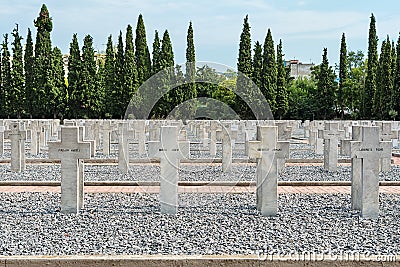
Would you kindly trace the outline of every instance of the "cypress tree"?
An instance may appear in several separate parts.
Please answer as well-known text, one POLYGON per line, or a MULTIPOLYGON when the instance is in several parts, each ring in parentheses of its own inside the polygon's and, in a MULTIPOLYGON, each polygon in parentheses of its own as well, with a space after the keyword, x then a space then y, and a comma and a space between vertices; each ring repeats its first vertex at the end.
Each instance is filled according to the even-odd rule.
POLYGON ((115 65, 115 79, 114 84, 115 88, 113 92, 113 118, 122 119, 125 114, 125 108, 124 104, 125 100, 128 96, 124 94, 124 49, 123 44, 122 33, 120 30, 117 47, 115 65))
POLYGON ((151 66, 150 55, 147 44, 145 27, 142 15, 140 14, 138 18, 136 30, 135 47, 136 48, 135 53, 136 63, 138 75, 138 82, 139 86, 150 77, 151 70, 151 66))
POLYGON ((274 43, 270 29, 268 29, 267 35, 264 42, 263 57, 262 78, 261 76, 262 83, 261 90, 265 98, 268 102, 273 113, 276 111, 276 92, 277 74, 277 70, 275 56, 275 52, 274 43))
POLYGON ((106 55, 105 59, 103 76, 104 82, 104 105, 103 103, 104 109, 104 114, 106 118, 111 118, 113 110, 113 100, 114 102, 113 96, 115 76, 115 52, 113 46, 112 37, 111 34, 108 38, 106 49, 106 55))
POLYGON ((69 99, 68 103, 69 109, 69 118, 79 118, 82 114, 81 110, 83 106, 82 99, 83 101, 83 93, 81 87, 81 83, 82 67, 81 58, 78 40, 77 38, 77 34, 74 34, 72 41, 70 44, 70 52, 68 60, 68 93, 69 99))
POLYGON ((160 61, 161 48, 160 43, 159 35, 157 30, 155 30, 155 35, 152 48, 152 75, 156 74, 157 73, 161 70, 160 61))
POLYGON ((367 72, 364 89, 363 93, 361 95, 361 107, 360 114, 361 118, 367 119, 371 118, 371 114, 370 110, 373 108, 375 91, 377 86, 376 79, 378 63, 378 51, 377 53, 378 45, 378 38, 376 34, 376 27, 375 25, 376 21, 373 13, 371 16, 369 32, 368 53, 368 59, 367 72))
POLYGON ((176 90, 172 90, 168 91, 171 87, 174 77, 174 55, 170 38, 169 34, 166 29, 163 35, 161 50, 160 59, 160 66, 164 71, 162 79, 162 85, 161 85, 163 92, 163 96, 160 100, 160 105, 158 109, 159 111, 159 116, 165 118, 175 105, 181 101, 181 95, 176 90))
POLYGON ((18 31, 18 23, 12 33, 14 40, 12 44, 13 46, 12 50, 13 52, 12 62, 11 77, 11 84, 9 97, 10 105, 10 115, 20 119, 24 109, 25 90, 24 89, 25 81, 23 63, 23 51, 21 43, 22 38, 18 31))
POLYGON ((396 94, 395 87, 395 80, 397 69, 397 60, 396 45, 393 40, 391 46, 391 56, 392 64, 391 62, 392 76, 391 74, 392 82, 392 89, 390 97, 390 103, 391 109, 389 112, 389 117, 394 120, 397 116, 396 105, 395 101, 397 97, 395 94, 396 94))
POLYGON ((316 117, 322 119, 328 119, 333 118, 334 113, 333 110, 335 99, 335 93, 333 85, 333 80, 331 67, 330 69, 329 64, 327 57, 327 48, 323 48, 323 57, 321 65, 319 67, 317 79, 317 93, 316 100, 317 104, 316 117))
POLYGON ((383 42, 381 47, 381 51, 377 73, 377 85, 374 97, 374 103, 373 114, 376 119, 389 119, 389 113, 392 108, 391 105, 392 104, 391 97, 393 89, 392 68, 391 48, 391 44, 388 35, 387 39, 383 42))
POLYGON ((132 26, 128 24, 127 28, 126 37, 125 43, 126 42, 125 48, 124 67, 124 79, 125 84, 123 90, 121 102, 125 111, 133 96, 136 92, 138 87, 137 80, 137 70, 136 66, 134 48, 133 39, 132 26))
POLYGON ((4 34, 4 39, 2 45, 2 55, 1 82, 2 86, 1 103, 1 116, 4 118, 9 118, 10 116, 10 112, 9 108, 10 108, 9 96, 11 89, 12 85, 11 76, 10 53, 8 46, 8 34, 4 34))
POLYGON ((240 92, 240 96, 238 93, 236 96, 236 111, 241 119, 253 119, 254 117, 250 109, 247 104, 252 100, 251 89, 249 79, 251 79, 252 69, 251 43, 251 39, 250 26, 248 20, 248 14, 244 19, 243 27, 241 35, 240 34, 239 53, 237 67, 238 71, 237 84, 236 83, 237 92, 240 92))
MULTIPOLYGON (((3 67, 2 56, 1 49, 0 50, 0 118, 2 118, 4 113, 4 109, 5 97, 3 85, 3 73, 2 71, 3 67)), ((0 44, 0 49, 4 45, 0 44)))
POLYGON ((348 70, 347 53, 347 49, 345 36, 344 32, 342 35, 340 51, 339 75, 339 80, 338 97, 337 95, 340 118, 341 116, 342 120, 344 116, 344 103, 343 94, 345 90, 345 86, 348 75, 348 70))
POLYGON ((62 118, 65 114, 65 107, 67 99, 66 85, 65 80, 65 74, 63 58, 62 52, 59 48, 55 47, 52 52, 52 72, 53 78, 52 76, 53 86, 52 91, 50 97, 50 110, 53 115, 53 119, 58 117, 62 118))
POLYGON ((253 69, 252 78, 253 82, 257 85, 258 88, 261 88, 262 84, 261 80, 262 74, 262 51, 262 47, 259 41, 256 41, 254 49, 253 64, 253 69))
POLYGON ((400 33, 399 35, 396 46, 396 55, 397 53, 395 71, 394 80, 393 97, 392 102, 393 100, 393 108, 397 113, 397 119, 399 119, 400 117, 400 33))
MULTIPOLYGON (((183 98, 182 100, 183 102, 188 100, 197 98, 196 83, 195 84, 196 66, 195 51, 194 38, 194 34, 193 29, 192 22, 190 22, 187 32, 187 36, 186 59, 186 72, 184 78, 186 82, 185 86, 180 86, 182 89, 183 98)), ((192 105, 186 107, 189 107, 182 112, 183 119, 193 118, 195 111, 195 103, 193 100, 192 105)), ((178 73, 179 75, 179 70, 178 73)))
POLYGON ((285 115, 288 109, 288 92, 287 92, 285 80, 286 76, 286 72, 284 64, 283 56, 282 51, 282 41, 280 40, 279 44, 277 47, 277 60, 276 64, 277 66, 277 70, 276 101, 276 117, 280 119, 285 115))
POLYGON ((31 30, 28 28, 24 57, 24 63, 25 85, 25 110, 31 119, 35 113, 35 102, 36 96, 35 98, 34 75, 34 52, 31 30))
POLYGON ((97 116, 99 118, 104 118, 105 116, 106 107, 105 98, 105 60, 102 56, 98 56, 96 62, 97 66, 96 79, 95 77, 96 85, 96 90, 98 98, 99 110, 97 116))
POLYGON ((81 89, 83 94, 82 103, 82 116, 85 118, 98 118, 99 116, 101 105, 100 100, 101 100, 98 94, 96 86, 96 77, 97 67, 95 59, 95 52, 93 46, 93 39, 90 35, 86 35, 84 39, 82 50, 82 62, 81 89))
POLYGON ((41 8, 40 13, 36 20, 35 19, 34 24, 37 29, 35 49, 35 83, 36 99, 35 103, 36 109, 38 116, 44 117, 49 115, 49 111, 47 106, 48 102, 49 91, 51 87, 51 60, 52 46, 50 36, 50 32, 52 31, 53 27, 52 19, 47 8, 44 3, 41 8))

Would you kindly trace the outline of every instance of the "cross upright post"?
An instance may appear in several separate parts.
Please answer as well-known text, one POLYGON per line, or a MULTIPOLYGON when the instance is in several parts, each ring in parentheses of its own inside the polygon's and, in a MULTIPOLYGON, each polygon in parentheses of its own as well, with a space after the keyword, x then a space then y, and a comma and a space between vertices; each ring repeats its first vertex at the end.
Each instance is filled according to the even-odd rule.
POLYGON ((114 128, 110 120, 104 120, 101 128, 102 134, 103 154, 105 155, 109 155, 110 153, 110 149, 111 133, 114 129, 114 128))
POLYGON ((276 216, 278 208, 277 205, 278 196, 277 191, 277 179, 278 175, 277 164, 278 166, 277 159, 287 157, 289 153, 289 142, 285 141, 278 141, 278 126, 257 126, 257 141, 248 141, 248 154, 249 158, 256 158, 257 163, 256 176, 256 194, 257 208, 263 216, 276 216))
POLYGON ((160 186, 160 201, 161 213, 166 214, 171 214, 173 215, 177 213, 178 205, 178 175, 180 160, 185 157, 188 157, 189 153, 189 145, 187 141, 177 141, 178 133, 178 128, 175 126, 161 126, 160 137, 160 141, 149 141, 148 146, 149 144, 149 156, 155 158, 160 158, 160 164, 161 175, 160 186))
POLYGON ((49 148, 49 159, 61 159, 61 212, 66 213, 78 213, 80 208, 83 207, 83 175, 79 174, 83 172, 83 159, 90 159, 91 151, 91 146, 90 142, 83 142, 79 141, 79 128, 76 126, 63 126, 61 129, 61 142, 48 142, 49 148))
POLYGON ((118 126, 118 167, 120 172, 123 173, 128 173, 129 167, 129 149, 128 134, 129 136, 128 127, 128 123, 126 122, 120 122, 118 126))
POLYGON ((25 162, 25 148, 26 132, 22 123, 14 121, 9 124, 10 129, 5 131, 5 138, 10 139, 11 143, 11 171, 18 172, 24 171, 26 163, 25 162))

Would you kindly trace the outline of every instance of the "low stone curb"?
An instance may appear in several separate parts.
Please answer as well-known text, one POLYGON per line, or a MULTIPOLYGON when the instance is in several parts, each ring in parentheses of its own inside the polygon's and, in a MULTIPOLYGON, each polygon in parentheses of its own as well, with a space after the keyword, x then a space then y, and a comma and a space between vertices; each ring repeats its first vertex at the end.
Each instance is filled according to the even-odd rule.
POLYGON ((214 256, 171 256, 167 255, 163 256, 149 256, 145 255, 141 256, 89 256, 85 255, 73 256, 31 256, 19 257, 15 256, 7 257, 0 257, 0 264, 5 267, 28 266, 32 267, 47 266, 72 266, 77 267, 90 266, 103 267, 101 266, 138 267, 158 267, 167 266, 172 267, 176 266, 183 267, 224 266, 224 267, 259 266, 270 266, 281 267, 304 266, 314 267, 333 266, 369 266, 373 267, 378 266, 400 266, 399 257, 395 255, 391 256, 373 255, 359 257, 351 255, 348 258, 340 256, 333 256, 309 254, 303 255, 277 256, 266 255, 253 255, 247 256, 234 255, 214 256))

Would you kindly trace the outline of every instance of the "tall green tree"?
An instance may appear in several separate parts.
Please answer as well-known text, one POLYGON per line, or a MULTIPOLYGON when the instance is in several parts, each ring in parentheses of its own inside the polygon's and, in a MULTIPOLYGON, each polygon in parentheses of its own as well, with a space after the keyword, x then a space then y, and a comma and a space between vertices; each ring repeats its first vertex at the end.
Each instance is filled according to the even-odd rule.
POLYGON ((2 57, 1 66, 1 83, 2 87, 1 98, 1 117, 5 118, 9 118, 10 112, 9 108, 10 108, 9 96, 11 89, 12 85, 11 76, 11 72, 10 57, 11 57, 8 45, 8 34, 4 34, 4 39, 2 43, 2 54, 1 59, 2 57))
POLYGON ((286 86, 285 77, 286 79, 286 73, 282 51, 282 42, 281 39, 277 47, 277 70, 276 101, 276 110, 275 117, 279 119, 283 119, 282 118, 286 113, 288 109, 288 94, 286 86))
POLYGON ((51 41, 50 34, 53 28, 52 18, 51 18, 48 10, 45 4, 43 4, 40 11, 39 15, 34 22, 34 24, 37 29, 35 48, 35 94, 36 98, 35 103, 37 114, 37 116, 44 117, 49 116, 48 101, 49 91, 52 86, 51 75, 51 60, 52 46, 51 41))
POLYGON ((347 48, 345 34, 344 32, 342 35, 340 51, 339 73, 339 85, 337 98, 339 111, 340 118, 342 118, 343 120, 344 114, 344 91, 347 89, 343 88, 347 85, 348 71, 347 52, 347 48))
POLYGON ((393 99, 393 108, 396 113, 397 111, 397 119, 399 119, 400 117, 400 33, 399 35, 396 46, 396 54, 397 52, 395 71, 394 80, 393 99))
POLYGON ((50 111, 54 118, 62 118, 66 115, 65 108, 67 101, 67 91, 65 79, 65 74, 63 56, 61 51, 59 48, 55 47, 52 52, 52 78, 53 84, 50 96, 49 97, 49 103, 50 111))
POLYGON ((123 77, 125 83, 123 89, 121 102, 125 111, 127 107, 134 94, 137 92, 138 86, 138 77, 136 63, 135 58, 135 54, 133 40, 132 26, 128 24, 127 28, 126 37, 125 43, 126 43, 125 47, 124 64, 124 79, 123 77))
POLYGON ((11 84, 9 97, 10 105, 10 115, 17 118, 21 118, 21 116, 24 110, 25 92, 25 82, 23 62, 23 51, 21 43, 22 37, 19 33, 17 24, 12 33, 14 39, 12 45, 12 49, 13 55, 12 59, 11 80, 11 84))
POLYGON ((104 116, 107 118, 111 118, 113 113, 114 100, 113 97, 114 93, 113 92, 115 88, 114 86, 115 76, 115 53, 112 40, 111 34, 108 38, 106 49, 106 53, 104 67, 103 75, 104 91, 104 101, 103 105, 104 109, 104 116))
POLYGON ((259 41, 256 41, 254 49, 253 61, 252 63, 253 65, 252 70, 253 68, 252 78, 253 82, 257 85, 258 88, 261 88, 262 84, 262 79, 261 81, 262 75, 262 53, 262 47, 259 41))
POLYGON ((101 105, 101 99, 99 96, 96 86, 97 85, 96 80, 97 65, 95 59, 95 52, 93 46, 93 38, 89 35, 85 35, 82 50, 82 61, 81 68, 82 72, 81 79, 81 89, 83 94, 82 103, 82 116, 85 118, 98 118, 100 113, 101 105))
POLYGON ((368 49, 368 58, 367 73, 366 77, 364 90, 361 96, 362 97, 361 104, 360 114, 361 118, 366 119, 371 119, 371 112, 370 112, 373 107, 374 103, 374 97, 376 89, 377 84, 376 79, 378 64, 378 51, 377 53, 378 45, 378 38, 376 34, 376 21, 374 16, 372 13, 370 20, 369 34, 368 49))
POLYGON ((33 43, 31 31, 28 27, 24 57, 24 64, 25 86, 25 111, 31 119, 33 117, 36 109, 35 102, 36 97, 35 94, 34 73, 35 63, 33 43))
POLYGON ((98 97, 98 102, 100 106, 97 118, 104 118, 105 116, 106 109, 105 96, 105 57, 101 56, 98 55, 96 61, 97 66, 96 79, 95 77, 96 83, 96 89, 98 97))
POLYGON ((253 119, 254 117, 247 103, 250 103, 252 96, 251 92, 252 88, 250 78, 251 80, 252 70, 251 39, 250 26, 248 20, 248 14, 244 19, 242 32, 240 36, 239 51, 238 61, 237 66, 238 74, 236 88, 237 92, 241 94, 237 94, 236 101, 236 107, 235 109, 238 113, 241 119, 253 119))
POLYGON ((343 102, 345 107, 349 108, 350 114, 349 113, 350 118, 355 119, 359 118, 359 114, 361 103, 361 95, 364 90, 364 85, 366 73, 366 64, 363 52, 359 50, 358 52, 350 51, 348 54, 348 77, 344 85, 343 98, 343 102))
POLYGON ((73 38, 71 44, 70 42, 70 47, 68 61, 68 93, 69 99, 68 97, 68 102, 69 118, 79 118, 82 116, 83 100, 83 94, 81 85, 82 67, 81 57, 79 45, 77 37, 77 34, 73 34, 73 38))
POLYGON ((135 53, 136 63, 138 75, 138 80, 139 86, 150 77, 151 71, 151 63, 149 50, 147 44, 145 27, 142 15, 140 14, 138 18, 136 30, 135 47, 136 48, 135 53))
POLYGON ((125 66, 124 59, 125 61, 124 52, 123 41, 122 36, 122 32, 120 32, 118 39, 115 64, 115 77, 113 94, 114 102, 113 118, 122 119, 125 114, 126 107, 124 106, 125 100, 129 95, 124 95, 124 86, 125 88, 124 79, 124 64, 125 66))
POLYGON ((263 53, 263 57, 262 78, 261 76, 262 83, 261 90, 265 98, 268 102, 273 113, 276 111, 276 92, 277 74, 277 70, 275 56, 275 49, 271 31, 269 28, 264 43, 263 53))
POLYGON ((392 108, 391 104, 392 104, 393 81, 392 76, 392 58, 391 43, 388 35, 387 38, 382 44, 381 51, 377 73, 377 85, 376 90, 374 95, 374 99, 373 114, 376 119, 389 119, 389 113, 392 108))
POLYGON ((157 73, 161 70, 160 60, 161 52, 161 46, 158 32, 159 31, 155 30, 155 35, 152 48, 152 75, 156 74, 157 73))
MULTIPOLYGON (((194 34, 193 29, 192 22, 190 22, 187 32, 187 36, 186 41, 187 39, 186 56, 186 70, 185 77, 186 85, 180 87, 183 91, 183 97, 182 101, 186 101, 197 98, 197 93, 195 80, 196 72, 196 60, 195 55, 194 34)), ((195 102, 193 101, 183 113, 183 119, 190 118, 194 116, 195 108, 195 102)))
POLYGON ((160 117, 165 118, 175 105, 181 101, 181 94, 175 90, 171 88, 173 81, 175 73, 174 68, 174 55, 172 45, 169 34, 166 29, 163 35, 161 50, 160 59, 160 65, 163 70, 161 89, 163 97, 159 101, 158 111, 160 117))
POLYGON ((317 94, 316 98, 317 104, 317 113, 315 117, 318 119, 331 119, 334 117, 335 113, 334 107, 335 103, 335 89, 334 82, 335 76, 333 71, 329 64, 327 56, 327 48, 324 48, 323 51, 322 63, 320 65, 318 69, 317 78, 317 94))

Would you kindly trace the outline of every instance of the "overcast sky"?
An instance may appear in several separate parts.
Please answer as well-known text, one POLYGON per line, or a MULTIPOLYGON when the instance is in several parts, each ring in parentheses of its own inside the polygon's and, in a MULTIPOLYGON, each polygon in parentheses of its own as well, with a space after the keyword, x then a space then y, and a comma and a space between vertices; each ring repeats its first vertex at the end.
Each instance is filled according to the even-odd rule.
MULTIPOLYGON (((73 33, 77 33, 81 46, 85 35, 90 34, 94 39, 95 50, 104 50, 108 35, 112 34, 115 43, 120 30, 125 34, 126 26, 130 23, 135 30, 138 15, 143 13, 147 34, 147 39, 150 50, 154 35, 154 30, 158 30, 161 35, 167 28, 172 38, 176 64, 185 62, 186 34, 189 21, 193 22, 197 61, 210 61, 236 67, 239 41, 244 15, 249 14, 253 45, 256 40, 263 42, 268 28, 271 28, 275 43, 282 39, 285 59, 298 59, 303 62, 320 63, 323 47, 327 47, 330 64, 337 62, 338 58, 341 34, 345 32, 349 50, 362 50, 366 53, 370 15, 373 12, 377 20, 377 29, 380 42, 389 34, 391 40, 397 40, 400 29, 400 0, 369 0, 358 1, 350 0, 253 0, 246 1, 236 0, 167 1, 158 0, 50 0, 45 2, 53 19, 52 44, 59 47, 64 53, 68 53, 73 33)), ((15 23, 19 24, 21 34, 25 37, 29 26, 35 35, 33 21, 38 15, 42 1, 32 0, 0 0, 0 33, 10 33, 14 27, 15 23)))

